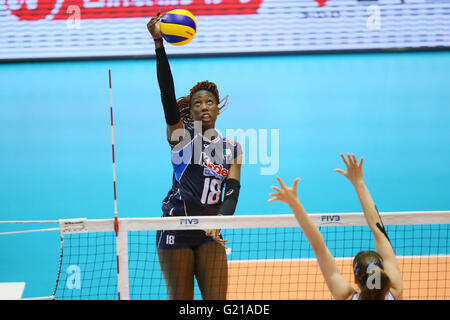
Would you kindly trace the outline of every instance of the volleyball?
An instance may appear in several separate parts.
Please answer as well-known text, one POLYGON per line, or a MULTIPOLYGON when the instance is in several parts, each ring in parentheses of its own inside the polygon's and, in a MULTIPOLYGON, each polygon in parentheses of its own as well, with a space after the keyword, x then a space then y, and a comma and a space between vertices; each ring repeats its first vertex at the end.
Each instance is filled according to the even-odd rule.
POLYGON ((174 9, 169 11, 161 18, 161 22, 160 26, 162 35, 165 40, 169 43, 173 45, 180 46, 184 45, 190 42, 194 37, 196 33, 197 24, 194 15, 190 11, 183 9, 174 9))

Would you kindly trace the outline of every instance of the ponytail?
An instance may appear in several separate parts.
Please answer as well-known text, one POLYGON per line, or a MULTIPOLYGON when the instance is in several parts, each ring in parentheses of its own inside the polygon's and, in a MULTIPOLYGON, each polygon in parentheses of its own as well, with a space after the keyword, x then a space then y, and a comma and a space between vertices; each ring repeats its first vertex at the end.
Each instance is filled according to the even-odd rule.
POLYGON ((359 287, 361 291, 359 297, 360 300, 384 300, 390 289, 391 285, 389 277, 385 271, 381 256, 376 251, 362 251, 355 256, 353 264, 354 266, 354 273, 359 287))
POLYGON ((369 272, 362 280, 359 284, 361 291, 360 296, 360 300, 384 300, 389 291, 390 287, 390 281, 389 277, 385 271, 378 266, 375 265, 369 272))
POLYGON ((185 128, 193 128, 194 124, 194 122, 190 109, 190 96, 184 96, 178 99, 177 100, 177 104, 181 119, 183 123, 185 128))

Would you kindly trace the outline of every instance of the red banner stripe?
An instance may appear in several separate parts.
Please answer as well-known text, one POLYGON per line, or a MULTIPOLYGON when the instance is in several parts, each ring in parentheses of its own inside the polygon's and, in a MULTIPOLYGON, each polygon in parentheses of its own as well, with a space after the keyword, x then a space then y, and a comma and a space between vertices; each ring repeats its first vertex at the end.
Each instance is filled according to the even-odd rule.
MULTIPOLYGON (((159 9, 163 14, 168 11, 181 7, 192 12, 195 16, 212 15, 237 15, 256 14, 263 0, 250 0, 246 3, 241 3, 240 0, 224 0, 220 3, 216 4, 205 4, 203 0, 193 0, 191 4, 187 5, 182 5, 160 6, 159 5, 145 6, 147 0, 101 0, 97 1, 73 0, 65 0, 58 11, 52 18, 52 20, 63 20, 67 19, 74 14, 74 10, 69 10, 72 5, 79 9, 80 19, 128 18, 131 17, 153 17, 159 9)), ((19 8, 13 7, 13 0, 6 0, 7 7, 12 14, 17 16, 21 20, 41 20, 48 16, 56 6, 57 0, 38 0, 36 9, 31 10, 26 7, 26 0, 22 2, 19 8)))

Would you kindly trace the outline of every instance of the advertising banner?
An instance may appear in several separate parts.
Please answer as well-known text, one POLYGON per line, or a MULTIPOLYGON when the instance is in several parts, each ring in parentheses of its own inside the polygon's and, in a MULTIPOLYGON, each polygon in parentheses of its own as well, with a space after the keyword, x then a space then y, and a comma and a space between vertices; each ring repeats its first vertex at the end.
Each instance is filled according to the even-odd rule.
POLYGON ((166 45, 169 54, 178 55, 250 53, 327 51, 378 49, 431 48, 450 46, 450 0, 276 0, 0 0, 0 60, 19 59, 101 57, 150 56, 154 54, 152 40, 146 26, 150 18, 160 10, 162 14, 172 9, 181 8, 191 11, 197 19, 197 32, 195 38, 185 46, 166 45))

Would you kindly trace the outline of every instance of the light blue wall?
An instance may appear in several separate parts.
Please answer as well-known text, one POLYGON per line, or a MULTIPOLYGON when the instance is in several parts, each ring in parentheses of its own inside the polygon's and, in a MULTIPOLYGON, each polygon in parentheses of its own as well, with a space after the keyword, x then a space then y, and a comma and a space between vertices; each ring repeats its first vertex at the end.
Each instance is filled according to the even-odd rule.
MULTIPOLYGON (((229 105, 218 120, 217 127, 224 133, 226 129, 279 129, 279 175, 289 184, 297 176, 302 178, 299 189, 300 197, 309 213, 360 211, 359 204, 349 182, 332 170, 342 166, 339 152, 352 152, 365 157, 365 178, 380 211, 448 210, 450 206, 450 147, 450 52, 426 52, 421 53, 265 56, 261 57, 177 58, 171 61, 178 96, 186 94, 197 81, 208 80, 216 82, 222 96, 230 95, 229 105)), ((113 218, 113 195, 108 76, 108 68, 112 69, 115 128, 118 208, 120 217, 159 217, 161 202, 171 185, 170 149, 165 141, 165 126, 156 78, 154 60, 4 64, 0 66, 0 220, 40 220, 81 217, 94 218, 113 218)), ((59 237, 56 231, 50 233, 0 237, 0 282, 27 281, 25 296, 49 296, 54 285, 59 255, 59 237)), ((275 175, 261 175, 259 170, 266 165, 246 163, 242 169, 242 185, 237 214, 272 214, 289 212, 286 205, 279 203, 266 204, 270 187, 276 183, 275 175)), ((2 226, 2 231, 23 228, 2 226)))

